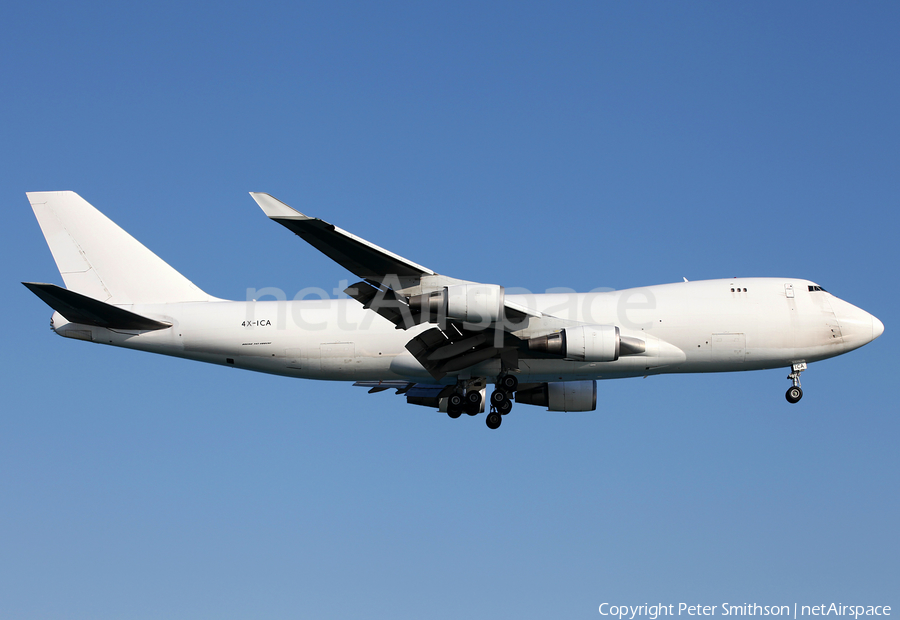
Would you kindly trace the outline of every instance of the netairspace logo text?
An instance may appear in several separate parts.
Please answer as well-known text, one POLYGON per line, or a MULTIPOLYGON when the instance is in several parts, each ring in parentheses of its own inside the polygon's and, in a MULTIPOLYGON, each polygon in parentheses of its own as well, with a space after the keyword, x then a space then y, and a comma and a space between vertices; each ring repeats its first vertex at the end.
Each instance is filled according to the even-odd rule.
POLYGON ((635 620, 640 617, 652 620, 667 616, 782 616, 796 619, 802 616, 836 616, 853 617, 855 620, 862 616, 891 616, 891 606, 843 605, 839 603, 812 605, 761 605, 754 603, 737 605, 725 603, 718 605, 662 604, 633 606, 604 603, 599 606, 599 613, 604 616, 612 616, 622 620, 635 620))

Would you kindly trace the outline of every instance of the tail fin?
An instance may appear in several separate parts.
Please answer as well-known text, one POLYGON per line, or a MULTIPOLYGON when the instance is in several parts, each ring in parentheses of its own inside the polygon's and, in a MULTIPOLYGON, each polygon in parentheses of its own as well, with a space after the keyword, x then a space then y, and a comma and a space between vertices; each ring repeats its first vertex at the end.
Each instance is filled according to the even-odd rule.
POLYGON ((214 300, 73 191, 57 192, 29 192, 27 195, 67 288, 92 298, 112 304, 163 303, 214 300))

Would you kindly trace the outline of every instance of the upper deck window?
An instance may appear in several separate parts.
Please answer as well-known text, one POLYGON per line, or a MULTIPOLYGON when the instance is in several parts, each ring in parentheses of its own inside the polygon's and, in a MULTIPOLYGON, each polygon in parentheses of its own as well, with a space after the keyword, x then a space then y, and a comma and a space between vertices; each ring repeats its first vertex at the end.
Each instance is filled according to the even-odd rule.
POLYGON ((809 285, 808 288, 810 292, 817 291, 827 292, 825 289, 820 286, 816 285, 809 285))

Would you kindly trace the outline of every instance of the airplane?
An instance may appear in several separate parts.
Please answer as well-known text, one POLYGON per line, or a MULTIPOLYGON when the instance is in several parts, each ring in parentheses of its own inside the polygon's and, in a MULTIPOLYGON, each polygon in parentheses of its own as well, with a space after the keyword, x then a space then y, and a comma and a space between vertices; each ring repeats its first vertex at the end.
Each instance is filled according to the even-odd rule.
POLYGON ((681 282, 614 291, 536 294, 508 291, 503 286, 448 278, 320 219, 306 216, 266 193, 250 193, 264 213, 361 279, 339 299, 288 299, 279 290, 272 300, 227 301, 207 294, 72 191, 26 193, 66 286, 26 281, 22 283, 53 309, 51 328, 59 336, 283 376, 351 382, 374 393, 392 389, 411 403, 447 413, 452 418, 486 412, 486 426, 496 430, 515 403, 545 407, 550 411, 594 411, 597 405, 597 380, 675 373, 732 372, 786 367, 790 370, 786 401, 796 404, 802 397, 800 375, 810 363, 846 353, 879 338, 885 328, 879 319, 831 294, 814 282, 795 278, 739 278, 681 282))

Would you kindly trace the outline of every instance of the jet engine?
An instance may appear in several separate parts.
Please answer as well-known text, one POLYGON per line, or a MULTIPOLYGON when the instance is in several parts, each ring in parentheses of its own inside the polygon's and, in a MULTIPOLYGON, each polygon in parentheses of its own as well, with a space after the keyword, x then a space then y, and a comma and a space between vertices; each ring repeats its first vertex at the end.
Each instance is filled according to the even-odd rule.
POLYGON ((579 381, 559 382, 544 383, 529 387, 521 387, 515 394, 515 402, 548 407, 549 411, 571 412, 592 411, 596 410, 596 381, 592 380, 579 381))
POLYGON ((486 326, 500 320, 503 315, 504 299, 504 288, 498 285, 484 284, 462 284, 445 287, 441 291, 410 297, 409 304, 411 308, 436 318, 441 316, 486 326))
POLYGON ((529 349, 541 352, 558 355, 568 359, 591 362, 607 362, 616 361, 620 354, 620 336, 618 327, 611 325, 590 325, 571 328, 566 328, 557 333, 534 338, 528 340, 529 349))

